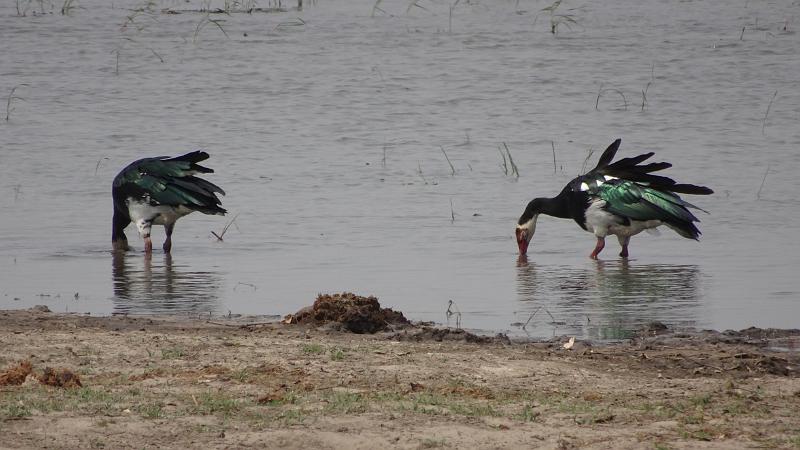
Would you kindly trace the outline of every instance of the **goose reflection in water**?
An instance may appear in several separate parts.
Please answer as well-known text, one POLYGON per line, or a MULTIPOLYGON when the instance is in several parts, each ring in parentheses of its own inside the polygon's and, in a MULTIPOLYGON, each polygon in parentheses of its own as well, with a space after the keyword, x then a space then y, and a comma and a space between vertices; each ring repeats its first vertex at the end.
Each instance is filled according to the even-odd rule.
POLYGON ((152 258, 126 257, 125 252, 113 252, 112 274, 114 313, 139 314, 214 313, 220 308, 218 294, 221 283, 221 276, 214 272, 188 271, 182 266, 174 264, 171 254, 165 254, 162 261, 158 260, 154 263, 152 258))
POLYGON ((587 267, 556 266, 530 262, 522 255, 517 262, 517 296, 523 307, 517 317, 523 323, 536 311, 525 330, 540 337, 556 334, 567 334, 581 338, 606 339, 611 340, 631 337, 634 331, 653 321, 659 321, 673 328, 696 327, 702 320, 701 300, 703 275, 698 265, 637 264, 626 259, 615 261, 598 261, 587 267))

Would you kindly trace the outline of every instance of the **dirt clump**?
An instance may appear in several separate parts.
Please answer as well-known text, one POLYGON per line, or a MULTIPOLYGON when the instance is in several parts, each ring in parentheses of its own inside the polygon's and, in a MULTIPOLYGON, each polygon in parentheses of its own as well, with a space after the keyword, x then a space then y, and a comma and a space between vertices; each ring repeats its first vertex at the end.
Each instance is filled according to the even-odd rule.
POLYGON ((32 365, 30 361, 24 360, 26 361, 20 361, 17 365, 0 372, 0 386, 17 385, 23 384, 28 375, 32 372, 32 365))
POLYGON ((46 366, 42 375, 38 377, 40 383, 51 386, 69 388, 82 387, 82 384, 78 375, 67 369, 62 368, 60 369, 54 369, 46 366))
POLYGON ((69 388, 74 387, 82 387, 79 376, 68 369, 54 369, 47 366, 41 375, 34 372, 32 363, 27 360, 18 362, 20 363, 0 373, 0 386, 21 385, 25 382, 28 376, 32 374, 34 379, 36 379, 42 384, 52 386, 69 388))
POLYGON ((312 306, 304 308, 293 315, 287 315, 282 322, 290 324, 304 324, 321 325, 334 323, 339 324, 348 331, 359 334, 376 332, 399 326, 407 326, 409 322, 402 313, 388 308, 381 308, 377 298, 373 296, 365 297, 346 292, 339 294, 320 294, 312 306))

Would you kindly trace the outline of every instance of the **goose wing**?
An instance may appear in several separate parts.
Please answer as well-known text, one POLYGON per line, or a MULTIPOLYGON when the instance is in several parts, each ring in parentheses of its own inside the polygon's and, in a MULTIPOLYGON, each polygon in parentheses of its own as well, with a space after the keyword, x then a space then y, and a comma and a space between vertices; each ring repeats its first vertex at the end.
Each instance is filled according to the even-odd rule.
POLYGON ((208 153, 201 151, 195 151, 176 157, 161 157, 141 159, 130 164, 117 175, 113 182, 113 190, 125 197, 143 198, 154 204, 171 206, 175 207, 180 206, 212 214, 224 214, 225 210, 220 207, 221 202, 216 194, 226 195, 224 191, 218 186, 194 175, 202 173, 214 173, 212 169, 197 164, 209 158, 208 153))

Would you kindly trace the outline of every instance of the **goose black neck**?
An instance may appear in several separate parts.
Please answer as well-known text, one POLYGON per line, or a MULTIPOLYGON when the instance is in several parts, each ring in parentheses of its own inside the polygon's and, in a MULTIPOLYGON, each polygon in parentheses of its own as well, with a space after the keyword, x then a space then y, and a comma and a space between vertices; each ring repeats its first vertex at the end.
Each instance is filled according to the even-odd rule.
POLYGON ((571 218, 570 210, 568 200, 566 197, 561 194, 553 198, 541 198, 542 203, 541 209, 541 213, 551 216, 561 218, 571 218))
POLYGON ((527 206, 523 214, 519 220, 519 224, 522 225, 537 215, 542 214, 560 218, 572 218, 570 211, 569 204, 567 196, 562 193, 553 198, 537 198, 531 201, 527 206))

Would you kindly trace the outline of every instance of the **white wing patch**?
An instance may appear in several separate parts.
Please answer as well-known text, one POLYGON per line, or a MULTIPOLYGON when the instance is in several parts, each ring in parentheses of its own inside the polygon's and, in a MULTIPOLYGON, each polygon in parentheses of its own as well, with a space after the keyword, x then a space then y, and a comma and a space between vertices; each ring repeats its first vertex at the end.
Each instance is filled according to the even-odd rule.
POLYGON ((604 175, 604 177, 606 181, 609 181, 614 180, 619 178, 607 175, 604 175))
POLYGON ((583 191, 588 191, 589 189, 588 183, 582 182, 580 186, 580 190, 583 191))

